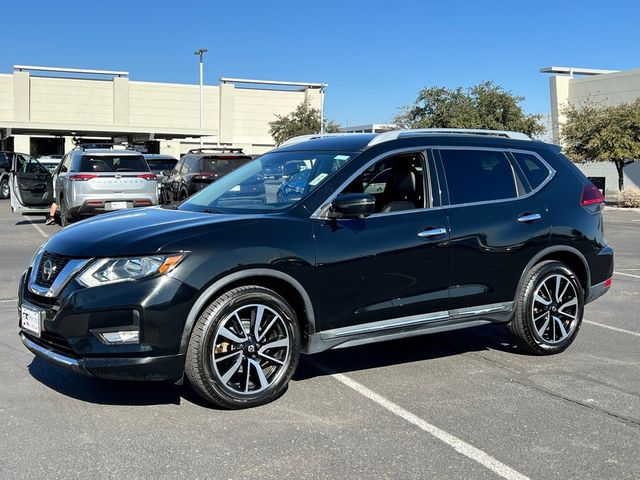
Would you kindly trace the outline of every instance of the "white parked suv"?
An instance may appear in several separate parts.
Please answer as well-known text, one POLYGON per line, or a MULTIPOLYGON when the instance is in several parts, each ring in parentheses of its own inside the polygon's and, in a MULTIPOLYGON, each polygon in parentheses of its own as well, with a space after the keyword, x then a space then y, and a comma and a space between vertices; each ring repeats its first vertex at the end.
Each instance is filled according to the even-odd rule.
MULTIPOLYGON (((65 226, 83 217, 116 210, 157 205, 158 201, 156 175, 151 172, 142 154, 136 151, 124 149, 110 144, 81 144, 65 155, 49 181, 41 180, 42 187, 52 191, 51 196, 59 206, 61 224, 65 226)), ((12 205, 15 211, 28 214, 40 212, 49 205, 29 205, 12 198, 12 205)), ((44 167, 40 167, 42 178, 48 173, 44 167)))
POLYGON ((60 209, 60 218, 63 226, 73 222, 82 217, 121 209, 158 205, 156 174, 151 172, 142 154, 133 150, 118 149, 108 144, 85 144, 75 148, 64 157, 59 167, 54 174, 54 187, 55 197, 60 209))

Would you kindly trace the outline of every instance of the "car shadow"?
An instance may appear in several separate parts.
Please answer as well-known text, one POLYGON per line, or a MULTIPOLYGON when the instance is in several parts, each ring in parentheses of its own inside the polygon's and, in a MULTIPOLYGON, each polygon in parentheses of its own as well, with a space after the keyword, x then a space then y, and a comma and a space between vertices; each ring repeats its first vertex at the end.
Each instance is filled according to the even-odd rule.
MULTIPOLYGON (((466 329, 420 336, 342 349, 332 350, 311 356, 303 355, 292 380, 298 382, 335 373, 346 373, 431 360, 473 352, 496 350, 518 355, 529 355, 514 345, 509 333, 503 325, 488 325, 466 329)), ((179 405, 182 400, 210 409, 217 409, 199 396, 187 383, 181 386, 160 382, 140 382, 108 380, 83 376, 52 365, 36 357, 27 369, 33 378, 56 392, 81 401, 105 405, 144 406, 170 404, 179 405)))
POLYGON ((50 364, 35 356, 28 368, 29 372, 34 379, 51 389, 66 396, 79 400, 92 403, 106 405, 143 406, 170 404, 180 405, 182 389, 178 386, 161 382, 139 382, 121 381, 101 379, 84 376, 50 364))
POLYGON ((292 380, 299 381, 335 373, 346 373, 417 362, 422 362, 472 352, 496 350, 518 355, 531 355, 514 344, 512 337, 504 325, 484 325, 481 326, 384 342, 341 349, 330 350, 310 357, 303 356, 292 380))

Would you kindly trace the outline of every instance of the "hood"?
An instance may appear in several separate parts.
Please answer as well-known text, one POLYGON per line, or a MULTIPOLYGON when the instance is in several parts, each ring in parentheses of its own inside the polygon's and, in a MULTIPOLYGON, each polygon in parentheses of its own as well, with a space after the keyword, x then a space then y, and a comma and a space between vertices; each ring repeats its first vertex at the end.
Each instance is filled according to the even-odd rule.
POLYGON ((78 257, 101 257, 143 255, 161 252, 164 246, 193 236, 215 232, 253 221, 253 217, 248 215, 235 215, 213 214, 156 208, 141 208, 137 209, 100 215, 65 228, 54 235, 44 246, 47 251, 65 256, 78 257))

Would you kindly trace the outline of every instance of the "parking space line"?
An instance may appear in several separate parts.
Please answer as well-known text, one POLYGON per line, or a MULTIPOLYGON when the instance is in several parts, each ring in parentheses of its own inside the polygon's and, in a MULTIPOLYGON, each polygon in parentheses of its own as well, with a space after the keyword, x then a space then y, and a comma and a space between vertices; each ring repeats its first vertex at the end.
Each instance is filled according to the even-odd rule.
POLYGON ((13 302, 13 303, 17 302, 17 299, 3 299, 5 300, 0 300, 0 303, 9 303, 13 302))
POLYGON ((584 322, 592 325, 599 326, 599 327, 611 330, 621 333, 629 334, 630 335, 640 337, 640 333, 639 332, 635 332, 628 330, 599 323, 588 320, 584 320, 584 322))
POLYGON ((313 359, 307 357, 307 361, 320 370, 328 374, 336 380, 360 394, 397 416, 426 432, 454 449, 461 454, 485 467, 501 477, 510 480, 528 480, 529 478, 501 462, 482 450, 458 438, 435 426, 350 378, 334 371, 313 359))
POLYGON ((625 273, 614 271, 613 273, 617 275, 619 275, 631 277, 635 278, 640 279, 640 275, 637 275, 625 273))
POLYGON ((33 227, 37 229, 40 234, 44 237, 48 239, 49 237, 49 236, 39 225, 29 221, 28 223, 32 225, 33 227))

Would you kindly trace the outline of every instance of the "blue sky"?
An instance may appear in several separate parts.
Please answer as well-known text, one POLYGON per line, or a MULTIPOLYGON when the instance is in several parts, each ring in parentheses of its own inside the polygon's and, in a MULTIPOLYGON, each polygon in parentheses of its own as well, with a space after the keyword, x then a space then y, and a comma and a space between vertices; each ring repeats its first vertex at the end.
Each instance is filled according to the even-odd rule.
POLYGON ((524 109, 532 114, 549 112, 548 78, 539 72, 540 67, 552 65, 615 69, 640 68, 639 1, 438 1, 343 1, 303 2, 267 1, 127 1, 75 2, 63 1, 11 1, 3 5, 2 32, 0 36, 0 72, 11 72, 13 64, 25 64, 127 70, 132 80, 190 83, 198 82, 197 59, 192 52, 199 47, 209 48, 205 65, 205 83, 217 84, 219 76, 322 82, 328 83, 326 115, 342 124, 388 122, 400 106, 410 104, 423 86, 468 86, 490 79, 525 98, 524 109))

